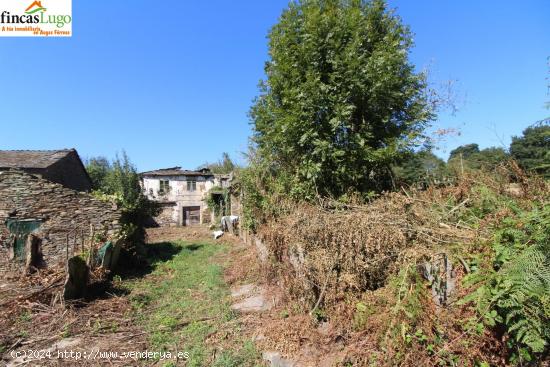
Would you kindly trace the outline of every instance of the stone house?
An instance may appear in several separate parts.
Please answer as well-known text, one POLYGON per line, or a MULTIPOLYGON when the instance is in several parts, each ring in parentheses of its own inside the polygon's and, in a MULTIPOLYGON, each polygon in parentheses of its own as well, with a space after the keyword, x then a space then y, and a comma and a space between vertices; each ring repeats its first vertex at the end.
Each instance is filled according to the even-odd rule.
POLYGON ((12 169, 18 169, 24 172, 38 176, 42 178, 59 184, 67 188, 77 191, 89 192, 91 189, 91 181, 85 168, 76 150, 74 149, 65 149, 63 150, 0 150, 0 172, 12 169))
POLYGON ((30 266, 47 267, 62 265, 71 257, 86 249, 86 244, 90 242, 91 234, 106 240, 115 238, 120 228, 120 212, 115 205, 97 199, 87 193, 77 191, 20 170, 5 170, 0 173, 0 277, 13 274, 30 266))
POLYGON ((155 220, 159 225, 186 226, 208 223, 212 221, 213 214, 207 204, 206 199, 210 190, 214 188, 229 188, 231 176, 213 174, 208 168, 195 171, 181 169, 181 167, 173 167, 140 173, 144 193, 148 198, 161 204, 162 212, 155 220))

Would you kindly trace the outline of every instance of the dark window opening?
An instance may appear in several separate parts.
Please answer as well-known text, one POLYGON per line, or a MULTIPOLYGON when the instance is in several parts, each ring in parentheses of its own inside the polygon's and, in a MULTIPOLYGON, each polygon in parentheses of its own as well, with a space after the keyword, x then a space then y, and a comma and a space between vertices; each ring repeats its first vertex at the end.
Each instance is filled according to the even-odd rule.
POLYGON ((160 183, 159 194, 165 194, 171 191, 170 190, 169 180, 160 180, 160 183))

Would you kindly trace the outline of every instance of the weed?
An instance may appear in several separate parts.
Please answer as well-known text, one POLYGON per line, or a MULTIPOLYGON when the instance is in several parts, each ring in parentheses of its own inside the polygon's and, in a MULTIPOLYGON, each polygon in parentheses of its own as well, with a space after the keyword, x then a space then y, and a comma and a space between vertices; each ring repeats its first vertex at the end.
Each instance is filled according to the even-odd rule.
POLYGON ((32 320, 32 315, 30 311, 26 310, 20 314, 19 317, 19 321, 24 322, 28 322, 32 320))
POLYGON ((67 338, 71 336, 70 324, 65 324, 63 328, 62 337, 63 338, 67 338))
POLYGON ((367 323, 369 317, 376 313, 376 309, 372 306, 361 302, 356 303, 356 308, 353 322, 355 330, 359 330, 364 329, 367 323))
POLYGON ((326 313, 323 309, 319 308, 317 308, 312 312, 312 316, 314 320, 314 321, 319 322, 317 323, 323 322, 328 320, 328 317, 326 313))
POLYGON ((29 335, 28 331, 21 331, 19 332, 18 332, 17 336, 21 338, 27 338, 29 335))

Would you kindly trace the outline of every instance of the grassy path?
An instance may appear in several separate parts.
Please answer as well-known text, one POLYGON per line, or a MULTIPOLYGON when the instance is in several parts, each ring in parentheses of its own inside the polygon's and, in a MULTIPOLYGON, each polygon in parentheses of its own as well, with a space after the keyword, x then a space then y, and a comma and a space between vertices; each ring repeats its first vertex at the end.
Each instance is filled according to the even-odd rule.
POLYGON ((170 366, 182 365, 191 366, 252 366, 261 365, 261 359, 252 342, 244 340, 239 332, 239 321, 230 308, 230 292, 223 279, 223 265, 219 261, 230 248, 225 245, 206 241, 192 242, 166 242, 149 245, 153 260, 151 272, 142 278, 121 281, 120 285, 131 290, 130 297, 136 318, 147 333, 149 340, 149 351, 187 352, 189 356, 187 363, 180 362, 168 362, 159 365, 170 366))

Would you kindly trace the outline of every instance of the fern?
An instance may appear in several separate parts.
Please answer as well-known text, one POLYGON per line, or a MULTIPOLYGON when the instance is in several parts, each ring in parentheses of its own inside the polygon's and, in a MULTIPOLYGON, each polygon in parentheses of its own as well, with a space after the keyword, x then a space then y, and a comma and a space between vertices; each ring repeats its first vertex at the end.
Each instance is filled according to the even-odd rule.
POLYGON ((494 326, 495 322, 503 326, 510 337, 509 346, 521 354, 518 358, 529 359, 535 355, 548 351, 550 341, 550 205, 545 205, 532 211, 520 213, 514 218, 509 218, 502 223, 502 227, 495 233, 493 244, 494 255, 493 268, 471 275, 469 281, 477 283, 485 277, 485 281, 475 291, 462 301, 466 302, 473 301, 485 320, 490 320, 489 326, 494 326), (485 314, 493 316, 485 318, 485 314))
POLYGON ((508 332, 516 342, 527 345, 534 353, 542 353, 548 345, 550 338, 550 320, 545 308, 550 290, 550 244, 546 242, 532 246, 523 251, 519 256, 504 265, 497 275, 503 281, 499 283, 499 296, 494 300, 498 314, 502 316, 508 332))

